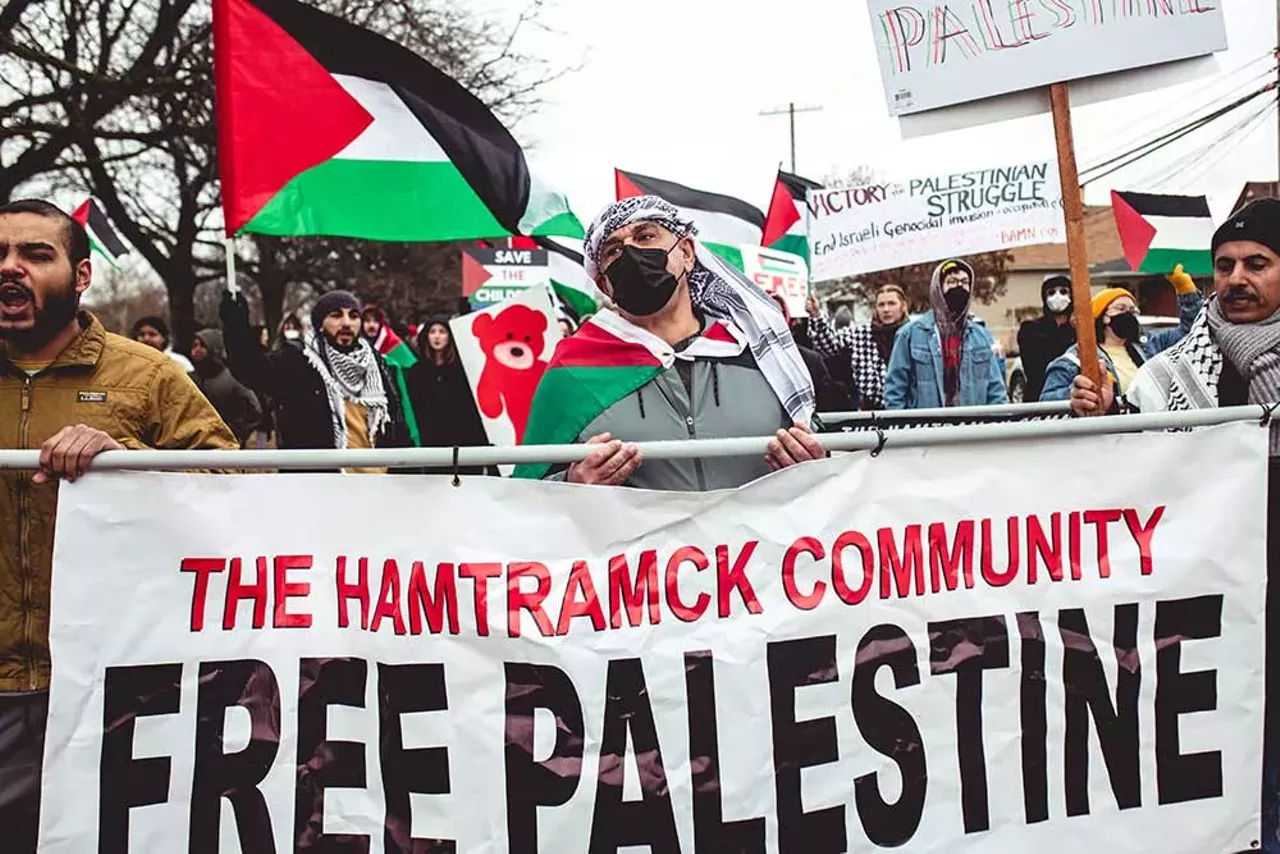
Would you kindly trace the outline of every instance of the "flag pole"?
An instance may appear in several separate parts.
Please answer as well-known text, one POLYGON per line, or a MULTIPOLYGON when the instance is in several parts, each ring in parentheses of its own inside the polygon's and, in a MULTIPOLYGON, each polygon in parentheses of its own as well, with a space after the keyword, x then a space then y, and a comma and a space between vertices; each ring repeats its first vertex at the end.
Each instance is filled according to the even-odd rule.
POLYGON ((223 241, 224 245, 224 252, 226 268, 226 288, 228 292, 234 295, 239 294, 241 290, 237 282, 235 263, 235 245, 233 236, 226 236, 223 241))
POLYGON ((1069 88, 1065 81, 1051 84, 1049 91, 1065 219, 1067 249, 1072 291, 1073 312, 1081 373, 1097 387, 1101 384, 1095 326, 1091 308, 1092 299, 1083 218, 1083 204, 1075 154, 1070 108, 1069 88))

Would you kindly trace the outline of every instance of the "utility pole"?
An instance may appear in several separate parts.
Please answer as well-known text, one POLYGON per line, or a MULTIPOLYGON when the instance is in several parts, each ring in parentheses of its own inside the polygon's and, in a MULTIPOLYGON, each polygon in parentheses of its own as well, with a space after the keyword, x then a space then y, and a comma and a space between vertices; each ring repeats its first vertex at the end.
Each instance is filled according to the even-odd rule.
MULTIPOLYGON (((760 112, 760 116, 773 116, 786 114, 789 118, 790 132, 790 165, 792 174, 796 173, 796 140, 795 117, 796 113, 822 111, 822 106, 797 106, 793 101, 784 109, 778 109, 760 112)), ((1279 5, 1280 0, 1276 0, 1279 5)))

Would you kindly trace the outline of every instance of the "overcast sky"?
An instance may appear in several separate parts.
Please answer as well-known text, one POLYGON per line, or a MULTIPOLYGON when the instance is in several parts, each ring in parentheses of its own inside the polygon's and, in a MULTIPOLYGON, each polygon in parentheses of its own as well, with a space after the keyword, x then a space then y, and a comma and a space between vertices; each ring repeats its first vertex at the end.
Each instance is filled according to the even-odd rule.
MULTIPOLYGON (((790 158, 786 116, 762 117, 757 113, 793 102, 822 106, 822 111, 797 116, 798 172, 815 179, 867 165, 891 177, 1053 157, 1052 125, 1047 115, 906 141, 886 111, 865 0, 650 0, 636 4, 591 0, 550 0, 544 18, 555 33, 530 33, 523 48, 585 68, 549 86, 546 106, 515 129, 537 170, 569 194, 574 207, 585 220, 612 199, 614 166, 736 196, 766 208, 775 169, 790 158)), ((1074 110, 1076 142, 1082 169, 1178 123, 1206 104, 1220 105, 1260 83, 1274 63, 1265 59, 1276 42, 1275 3, 1271 0, 1224 0, 1230 49, 1217 55, 1218 73, 1191 83, 1074 110)), ((1277 179, 1277 137, 1275 113, 1255 124, 1251 134, 1214 145, 1214 140, 1261 105, 1261 99, 1085 191, 1087 202, 1107 204, 1109 188, 1208 195, 1216 217, 1224 217, 1244 181, 1277 179)), ((466 0, 476 6, 512 16, 528 0, 466 0)))

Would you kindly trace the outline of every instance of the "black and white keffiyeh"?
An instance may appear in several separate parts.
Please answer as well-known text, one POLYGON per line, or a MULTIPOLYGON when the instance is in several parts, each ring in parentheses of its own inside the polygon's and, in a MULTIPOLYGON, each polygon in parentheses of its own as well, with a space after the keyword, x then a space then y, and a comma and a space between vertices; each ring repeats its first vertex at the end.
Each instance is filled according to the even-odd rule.
POLYGON ((348 353, 329 346, 324 334, 317 334, 304 351, 313 368, 319 373, 325 384, 332 417, 335 449, 347 449, 348 443, 345 402, 349 401, 364 407, 367 413, 367 426, 370 442, 374 443, 389 419, 388 401, 376 355, 367 341, 358 336, 356 349, 348 353))
MULTIPOLYGON (((758 367, 791 418, 809 425, 815 410, 815 396, 812 380, 781 312, 774 301, 741 273, 695 240, 696 260, 688 279, 692 302, 707 316, 728 321, 743 333, 758 367)), ((593 281, 598 277, 602 245, 607 237, 622 227, 638 221, 655 222, 680 238, 697 236, 698 227, 675 207, 657 196, 638 196, 621 200, 606 207, 587 228, 584 244, 584 268, 593 281)))

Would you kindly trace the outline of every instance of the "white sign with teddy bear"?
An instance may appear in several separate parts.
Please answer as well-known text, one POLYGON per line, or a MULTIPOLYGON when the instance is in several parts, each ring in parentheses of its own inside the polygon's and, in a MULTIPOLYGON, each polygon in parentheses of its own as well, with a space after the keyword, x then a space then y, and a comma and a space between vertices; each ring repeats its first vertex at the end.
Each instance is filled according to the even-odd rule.
POLYGON ((522 439, 535 390, 562 335, 547 286, 531 286, 514 297, 480 311, 454 318, 450 322, 451 331, 490 443, 496 446, 518 445, 522 439))

